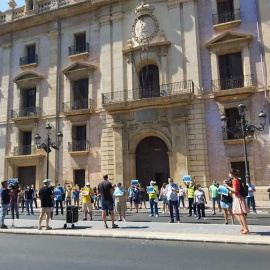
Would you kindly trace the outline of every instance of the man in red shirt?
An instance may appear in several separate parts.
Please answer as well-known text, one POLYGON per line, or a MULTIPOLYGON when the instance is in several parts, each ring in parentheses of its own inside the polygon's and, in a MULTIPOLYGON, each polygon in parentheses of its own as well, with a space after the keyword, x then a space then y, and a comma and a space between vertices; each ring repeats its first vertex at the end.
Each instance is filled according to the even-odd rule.
POLYGON ((19 191, 17 187, 16 189, 16 186, 11 186, 9 196, 10 194, 10 206, 12 217, 13 220, 14 218, 14 210, 16 213, 16 218, 19 219, 18 202, 18 195, 19 191))

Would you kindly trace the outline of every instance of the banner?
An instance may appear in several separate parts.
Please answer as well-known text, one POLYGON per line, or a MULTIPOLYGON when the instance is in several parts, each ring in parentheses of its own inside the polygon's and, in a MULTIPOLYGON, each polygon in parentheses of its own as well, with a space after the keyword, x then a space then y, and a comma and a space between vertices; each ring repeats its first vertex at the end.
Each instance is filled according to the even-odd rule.
POLYGON ((88 188, 82 188, 81 191, 83 196, 85 196, 89 195, 89 193, 90 189, 88 188))
POLYGON ((138 180, 131 180, 131 185, 136 186, 140 183, 139 182, 138 180))
POLYGON ((12 179, 8 179, 8 185, 15 184, 19 183, 18 182, 18 178, 14 178, 12 179))
POLYGON ((183 177, 183 181, 186 182, 190 182, 191 180, 191 176, 189 175, 184 175, 183 177))
POLYGON ((218 193, 223 195, 228 196, 229 194, 229 190, 224 186, 220 186, 218 189, 218 193))
POLYGON ((116 197, 119 196, 123 196, 124 194, 124 190, 116 189, 114 193, 114 197, 115 195, 116 197))
POLYGON ((155 193, 154 186, 147 186, 146 188, 148 193, 155 193))

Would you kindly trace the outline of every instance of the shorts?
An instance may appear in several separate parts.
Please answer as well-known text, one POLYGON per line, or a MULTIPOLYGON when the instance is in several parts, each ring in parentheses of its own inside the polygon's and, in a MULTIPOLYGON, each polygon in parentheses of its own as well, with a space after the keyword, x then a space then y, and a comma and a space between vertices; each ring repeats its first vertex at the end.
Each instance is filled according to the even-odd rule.
POLYGON ((83 212, 88 212, 86 211, 91 212, 93 211, 93 208, 92 203, 84 203, 82 204, 83 212))
POLYGON ((232 209, 232 203, 226 203, 221 201, 221 208, 224 209, 232 209))
POLYGON ((114 206, 113 201, 103 200, 101 200, 101 208, 102 210, 106 210, 113 211, 114 210, 114 206))
POLYGON ((53 211, 53 208, 51 207, 41 207, 40 212, 43 213, 49 213, 53 211))
POLYGON ((164 204, 168 204, 168 201, 166 196, 163 196, 162 199, 162 203, 164 204))
POLYGON ((118 202, 116 203, 116 207, 117 213, 123 212, 122 213, 127 211, 127 206, 126 202, 118 202))
POLYGON ((129 201, 132 205, 133 201, 133 198, 131 197, 129 197, 129 201))
POLYGON ((212 198, 212 204, 214 205, 216 201, 218 205, 219 203, 220 205, 220 197, 215 197, 217 198, 212 198))
POLYGON ((79 198, 74 198, 74 203, 79 203, 79 198))

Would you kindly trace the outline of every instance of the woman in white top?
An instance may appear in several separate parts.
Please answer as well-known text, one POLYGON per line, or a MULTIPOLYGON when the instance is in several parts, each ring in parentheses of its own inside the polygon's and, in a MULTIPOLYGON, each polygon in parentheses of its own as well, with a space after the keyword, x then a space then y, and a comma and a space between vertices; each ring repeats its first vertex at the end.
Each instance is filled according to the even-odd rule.
POLYGON ((160 197, 158 198, 162 199, 163 206, 163 210, 162 214, 165 214, 166 211, 168 211, 168 204, 166 190, 166 185, 168 184, 164 183, 163 183, 160 194, 160 197))
POLYGON ((198 215, 197 219, 200 219, 201 217, 202 216, 205 220, 205 204, 207 203, 204 190, 202 189, 200 183, 199 185, 198 183, 197 188, 194 194, 195 195, 194 198, 195 199, 194 202, 195 203, 197 207, 197 211, 198 215))

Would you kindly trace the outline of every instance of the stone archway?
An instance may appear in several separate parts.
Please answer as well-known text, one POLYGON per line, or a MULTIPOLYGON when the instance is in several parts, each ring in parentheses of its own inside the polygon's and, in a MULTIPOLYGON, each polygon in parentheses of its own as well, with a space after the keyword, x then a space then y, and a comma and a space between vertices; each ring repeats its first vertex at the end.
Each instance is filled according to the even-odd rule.
POLYGON ((167 182, 168 177, 170 177, 168 149, 164 141, 158 137, 150 136, 152 137, 147 137, 141 141, 138 145, 136 149, 136 177, 139 181, 144 187, 149 185, 150 181, 155 180, 160 188, 164 182, 167 182))

